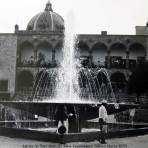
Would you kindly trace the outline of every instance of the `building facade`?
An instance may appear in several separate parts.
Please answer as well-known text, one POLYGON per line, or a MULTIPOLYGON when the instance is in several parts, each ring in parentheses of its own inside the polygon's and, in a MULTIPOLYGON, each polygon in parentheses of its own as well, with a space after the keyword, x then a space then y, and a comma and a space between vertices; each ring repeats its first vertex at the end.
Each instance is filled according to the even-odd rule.
MULTIPOLYGON (((64 20, 60 15, 53 11, 51 3, 47 2, 46 6, 44 11, 39 13, 31 19, 27 26, 26 30, 20 30, 18 25, 15 25, 15 32, 11 34, 0 34, 0 70, 1 68, 0 77, 0 96, 2 100, 8 98, 15 98, 22 99, 22 96, 25 96, 24 98, 29 99, 26 96, 31 96, 37 75, 41 71, 45 68, 47 69, 54 70, 59 66, 62 60, 62 50, 64 38, 64 20)), ((144 26, 136 26, 136 35, 109 35, 106 31, 102 31, 101 34, 78 34, 78 43, 77 45, 79 58, 85 58, 89 61, 88 65, 94 65, 94 67, 104 67, 108 70, 111 81, 115 92, 125 94, 125 90, 126 82, 131 74, 133 68, 135 68, 137 64, 141 63, 147 60, 148 50, 148 25, 144 26)))

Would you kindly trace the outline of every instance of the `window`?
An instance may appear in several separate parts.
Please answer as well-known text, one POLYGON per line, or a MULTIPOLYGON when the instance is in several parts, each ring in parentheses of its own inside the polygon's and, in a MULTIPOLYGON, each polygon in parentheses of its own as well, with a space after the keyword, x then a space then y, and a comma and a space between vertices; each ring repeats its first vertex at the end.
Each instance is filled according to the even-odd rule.
POLYGON ((0 91, 8 91, 8 80, 0 80, 0 91))

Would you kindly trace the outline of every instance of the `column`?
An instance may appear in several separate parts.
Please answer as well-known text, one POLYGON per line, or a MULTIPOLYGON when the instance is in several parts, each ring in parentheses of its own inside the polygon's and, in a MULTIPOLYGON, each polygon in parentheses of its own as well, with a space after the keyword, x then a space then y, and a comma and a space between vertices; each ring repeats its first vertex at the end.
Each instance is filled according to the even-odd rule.
POLYGON ((34 37, 34 63, 36 66, 38 58, 37 52, 39 51, 37 51, 38 49, 38 41, 36 37, 34 37))
POLYGON ((107 51, 107 68, 110 68, 110 59, 112 58, 110 56, 111 52, 109 48, 107 51))
POLYGON ((35 47, 34 52, 34 61, 36 64, 37 60, 37 49, 35 47))
POLYGON ((37 40, 35 40, 34 43, 34 63, 36 66, 38 58, 37 51, 37 40))
POLYGON ((145 51, 145 63, 147 60, 147 51, 145 51))
POLYGON ((54 48, 52 51, 52 63, 55 64, 56 63, 55 56, 55 52, 56 52, 54 48))
POLYGON ((128 70, 129 66, 129 51, 126 51, 126 67, 128 70))
POLYGON ((18 65, 21 64, 22 60, 21 62, 21 50, 20 46, 18 46, 17 53, 17 63, 18 65))
POLYGON ((93 59, 92 54, 92 50, 89 50, 89 67, 93 66, 92 65, 92 61, 93 59))

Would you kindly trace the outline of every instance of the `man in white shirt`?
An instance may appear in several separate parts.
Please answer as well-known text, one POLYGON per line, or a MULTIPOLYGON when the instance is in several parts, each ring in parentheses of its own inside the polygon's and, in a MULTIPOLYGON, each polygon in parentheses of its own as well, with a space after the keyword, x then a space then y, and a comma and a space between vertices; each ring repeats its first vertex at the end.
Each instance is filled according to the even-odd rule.
POLYGON ((99 109, 99 122, 101 133, 100 132, 101 136, 100 142, 103 144, 105 144, 106 143, 105 138, 105 133, 107 133, 107 124, 108 116, 106 108, 107 104, 107 101, 105 100, 103 100, 101 105, 99 109))

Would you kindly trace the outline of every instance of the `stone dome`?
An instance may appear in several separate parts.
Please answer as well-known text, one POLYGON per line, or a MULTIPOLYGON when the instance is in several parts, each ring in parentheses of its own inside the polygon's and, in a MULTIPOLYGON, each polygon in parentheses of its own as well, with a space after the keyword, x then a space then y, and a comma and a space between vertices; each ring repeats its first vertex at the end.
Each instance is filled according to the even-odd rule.
POLYGON ((46 5, 44 12, 39 13, 32 18, 29 22, 27 26, 27 30, 30 31, 55 31, 53 32, 60 31, 64 31, 64 21, 62 17, 58 14, 54 12, 53 12, 52 8, 52 4, 48 1, 48 3, 46 5))

